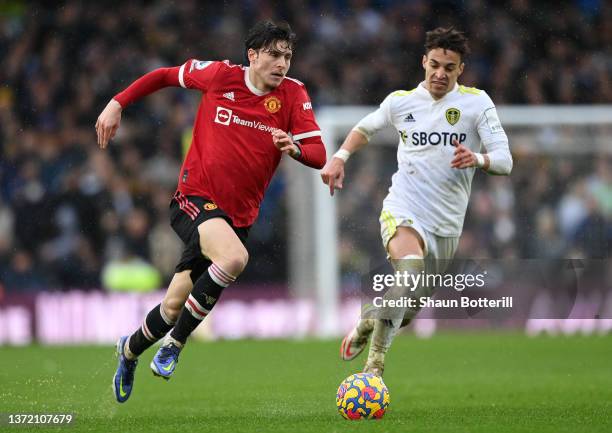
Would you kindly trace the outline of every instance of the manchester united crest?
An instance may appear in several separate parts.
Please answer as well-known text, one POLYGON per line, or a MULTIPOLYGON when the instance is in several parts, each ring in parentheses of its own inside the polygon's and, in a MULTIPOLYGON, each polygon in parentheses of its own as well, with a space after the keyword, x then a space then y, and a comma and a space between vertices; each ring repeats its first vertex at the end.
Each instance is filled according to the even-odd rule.
POLYGON ((449 108, 448 110, 447 108, 445 115, 446 115, 446 119, 449 123, 449 124, 453 126, 459 121, 460 117, 460 110, 456 108, 449 108))
POLYGON ((217 209, 217 205, 215 203, 209 202, 205 204, 204 207, 205 210, 209 211, 217 209))
POLYGON ((273 114, 279 111, 281 107, 281 102, 278 98, 274 96, 270 96, 264 100, 264 105, 267 111, 273 114))

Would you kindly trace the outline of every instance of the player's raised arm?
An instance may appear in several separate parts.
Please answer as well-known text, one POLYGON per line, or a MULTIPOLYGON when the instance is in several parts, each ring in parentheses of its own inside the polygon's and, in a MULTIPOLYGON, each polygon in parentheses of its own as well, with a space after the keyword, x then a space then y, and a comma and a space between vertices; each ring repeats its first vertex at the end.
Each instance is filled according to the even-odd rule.
POLYGON ((478 121, 477 126, 478 133, 484 146, 487 151, 485 154, 476 154, 479 159, 478 166, 488 173, 496 175, 509 175, 513 166, 513 160, 509 148, 509 142, 498 116, 496 109, 491 101, 488 108, 484 110, 478 121))
POLYGON ((179 76, 182 67, 172 67, 170 68, 160 68, 146 74, 135 81, 123 91, 113 97, 109 102, 98 118, 96 124, 97 137, 100 148, 104 149, 115 134, 120 125, 121 113, 123 108, 145 96, 165 87, 173 86, 177 87, 180 85, 179 76))
POLYGON ((344 165, 351 155, 367 145, 372 136, 378 131, 391 124, 389 112, 391 103, 389 95, 381 104, 379 108, 362 119, 349 133, 340 148, 327 163, 321 172, 322 182, 329 186, 330 191, 330 195, 334 196, 334 189, 343 189, 344 171, 344 165))
POLYGON ((287 153, 293 158, 299 162, 311 168, 320 169, 325 165, 326 159, 326 150, 321 137, 321 131, 316 120, 310 98, 304 84, 297 80, 291 78, 287 78, 290 85, 288 88, 292 98, 291 110, 289 128, 291 136, 283 132, 277 131, 273 132, 274 142, 280 150, 287 153))
POLYGON ((99 146, 103 149, 114 136, 120 124, 121 112, 126 106, 156 91, 166 87, 181 87, 195 89, 205 92, 219 69, 221 62, 211 61, 201 61, 194 59, 190 59, 182 65, 175 67, 159 68, 140 77, 124 90, 113 97, 98 118, 96 125, 99 146))
POLYGON ((364 147, 369 142, 365 135, 357 130, 352 130, 348 135, 340 148, 327 163, 321 172, 322 181, 329 186, 330 191, 330 195, 334 196, 334 189, 343 189, 344 171, 344 166, 351 154, 364 147))
POLYGON ((489 174, 498 175, 509 175, 513 166, 513 160, 509 148, 509 142, 498 116, 496 109, 491 100, 487 97, 486 109, 482 113, 477 121, 476 127, 482 143, 487 151, 485 154, 476 153, 477 165, 489 174))
POLYGON ((513 160, 510 152, 508 139, 502 126, 493 103, 486 93, 482 96, 484 100, 483 104, 484 108, 475 123, 475 127, 482 143, 485 147, 486 153, 480 153, 474 152, 454 139, 452 144, 456 147, 451 165, 452 168, 463 169, 471 167, 481 168, 485 172, 495 175, 509 175, 513 166, 513 160))

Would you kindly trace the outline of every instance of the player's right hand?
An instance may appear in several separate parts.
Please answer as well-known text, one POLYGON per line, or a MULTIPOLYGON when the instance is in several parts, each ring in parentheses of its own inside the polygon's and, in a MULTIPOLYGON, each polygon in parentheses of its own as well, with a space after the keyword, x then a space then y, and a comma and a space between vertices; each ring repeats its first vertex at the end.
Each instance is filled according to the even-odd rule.
POLYGON ((110 139, 114 137, 116 132, 120 125, 122 108, 120 104, 115 100, 111 99, 98 118, 95 127, 97 135, 97 142, 101 149, 105 149, 110 139))
POLYGON ((335 195, 334 194, 334 189, 343 189, 343 180, 345 175, 344 171, 344 167, 345 163, 342 159, 336 157, 332 157, 326 164, 320 173, 323 183, 329 186, 331 196, 335 195))

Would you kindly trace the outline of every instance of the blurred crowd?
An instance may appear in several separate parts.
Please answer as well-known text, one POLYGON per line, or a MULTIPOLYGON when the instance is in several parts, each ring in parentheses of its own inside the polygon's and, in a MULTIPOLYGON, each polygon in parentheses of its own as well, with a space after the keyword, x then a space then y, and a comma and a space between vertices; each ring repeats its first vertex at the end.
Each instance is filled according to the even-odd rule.
MULTIPOLYGON (((96 118, 111 97, 141 75, 160 66, 179 65, 189 58, 244 60, 243 41, 247 29, 258 19, 287 19, 299 37, 290 75, 306 82, 314 104, 378 104, 390 90, 415 87, 423 74, 420 64, 425 31, 439 25, 453 25, 466 31, 472 42, 462 83, 486 89, 497 104, 543 104, 610 103, 612 99, 611 77, 612 8, 603 1, 534 2, 525 0, 497 1, 298 1, 154 2, 134 1, 109 4, 68 0, 58 7, 46 2, 9 1, 0 3, 0 290, 33 290, 43 288, 95 288, 106 284, 117 265, 127 264, 157 274, 157 280, 167 284, 182 246, 168 225, 168 204, 174 190, 182 156, 189 143, 198 93, 175 88, 158 92, 126 110, 118 136, 106 152, 96 147, 94 128, 96 118)), ((460 251, 480 251, 490 257, 515 256, 563 255, 575 247, 589 255, 609 254, 612 179, 609 159, 592 156, 583 160, 544 157, 521 160, 511 178, 479 178, 476 183, 460 251)), ((286 281, 286 254, 284 176, 282 171, 275 177, 250 240, 251 262, 242 281, 286 281)), ((377 237, 376 214, 386 187, 380 181, 391 177, 364 164, 358 171, 360 193, 340 204, 351 215, 361 215, 347 227, 370 227, 373 220, 372 236, 377 237), (353 212, 364 194, 374 210, 353 212)), ((344 235, 341 242, 345 267, 370 246, 352 248, 358 240, 344 235)))

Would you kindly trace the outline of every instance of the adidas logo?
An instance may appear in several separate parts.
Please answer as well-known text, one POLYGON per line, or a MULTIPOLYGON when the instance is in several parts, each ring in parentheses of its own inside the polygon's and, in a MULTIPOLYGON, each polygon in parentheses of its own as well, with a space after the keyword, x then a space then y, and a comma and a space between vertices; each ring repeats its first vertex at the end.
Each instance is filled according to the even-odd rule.
POLYGON ((228 92, 223 94, 223 97, 232 101, 235 102, 234 93, 235 92, 228 92))
POLYGON ((414 122, 416 121, 412 114, 413 113, 409 113, 404 119, 405 122, 414 122))
POLYGON ((206 303, 209 304, 209 305, 214 303, 215 301, 216 303, 216 298, 206 294, 204 295, 205 297, 206 303))

